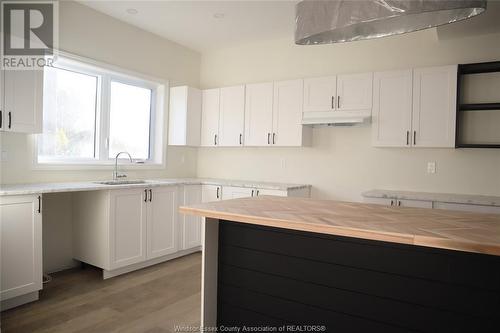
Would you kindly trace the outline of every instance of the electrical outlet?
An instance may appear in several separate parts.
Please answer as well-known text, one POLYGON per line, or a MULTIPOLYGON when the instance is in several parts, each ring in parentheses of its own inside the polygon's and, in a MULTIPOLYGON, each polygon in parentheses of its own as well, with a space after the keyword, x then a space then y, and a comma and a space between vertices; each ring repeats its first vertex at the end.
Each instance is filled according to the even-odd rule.
POLYGON ((427 165, 427 173, 430 174, 435 174, 436 172, 436 162, 428 162, 427 165))
POLYGON ((4 162, 8 161, 8 152, 4 150, 0 152, 0 162, 4 162))
POLYGON ((286 167, 286 161, 283 157, 280 161, 281 167, 283 169, 287 168, 286 167))

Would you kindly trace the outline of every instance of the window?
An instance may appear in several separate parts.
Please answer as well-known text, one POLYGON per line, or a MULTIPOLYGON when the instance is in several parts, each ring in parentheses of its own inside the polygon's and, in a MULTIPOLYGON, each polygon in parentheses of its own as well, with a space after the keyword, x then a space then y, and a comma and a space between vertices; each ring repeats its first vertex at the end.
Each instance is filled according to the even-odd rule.
POLYGON ((115 69, 111 70, 104 66, 97 65, 91 61, 76 60, 71 57, 59 57, 55 66, 44 68, 44 88, 43 133, 37 137, 37 164, 112 164, 116 154, 122 151, 128 151, 136 161, 145 164, 162 164, 164 159, 162 146, 163 138, 163 100, 164 84, 126 73, 115 69))

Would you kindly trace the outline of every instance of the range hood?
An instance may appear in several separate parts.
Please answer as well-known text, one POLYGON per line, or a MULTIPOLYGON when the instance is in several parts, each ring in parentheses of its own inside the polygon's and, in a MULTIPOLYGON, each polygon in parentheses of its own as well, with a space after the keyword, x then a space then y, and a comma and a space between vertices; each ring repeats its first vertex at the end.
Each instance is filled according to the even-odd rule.
POLYGON ((350 126, 358 124, 366 123, 370 122, 371 118, 371 110, 353 111, 340 111, 334 110, 336 111, 310 112, 303 112, 302 125, 320 125, 343 126, 350 126))

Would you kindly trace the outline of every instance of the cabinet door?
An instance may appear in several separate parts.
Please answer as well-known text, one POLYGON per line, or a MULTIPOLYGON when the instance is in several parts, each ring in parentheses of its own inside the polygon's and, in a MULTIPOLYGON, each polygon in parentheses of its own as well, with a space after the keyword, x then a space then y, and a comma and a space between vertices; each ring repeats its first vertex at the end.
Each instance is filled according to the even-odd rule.
POLYGON ((4 118, 5 120, 4 98, 4 71, 0 69, 0 131, 6 130, 5 129, 5 123, 4 118))
POLYGON ((245 120, 245 146, 267 146, 271 144, 272 129, 273 121, 273 83, 260 83, 258 84, 251 84, 246 86, 245 120))
POLYGON ((255 189, 249 188, 238 187, 228 186, 223 186, 222 200, 227 200, 231 199, 244 198, 251 197, 252 195, 255 191, 255 189))
POLYGON ((404 207, 424 208, 429 208, 429 209, 433 208, 433 203, 432 201, 412 200, 405 200, 401 199, 403 200, 397 200, 397 206, 404 207))
POLYGON ((222 196, 222 188, 221 186, 213 185, 202 185, 202 202, 204 203, 208 202, 212 202, 221 200, 222 196))
POLYGON ((3 112, 5 112, 4 118, 5 122, 2 127, 7 130, 15 132, 32 133, 42 133, 43 85, 43 70, 22 70, 16 71, 10 70, 4 72, 4 108, 3 112))
POLYGON ((287 197, 287 193, 288 192, 279 190, 261 189, 257 189, 255 193, 256 196, 268 195, 273 196, 287 197))
POLYGON ((382 147, 399 147, 410 146, 411 142, 410 138, 411 124, 412 98, 412 70, 403 70, 399 71, 379 72, 374 74, 373 112, 372 115, 372 145, 382 147))
POLYGON ((39 197, 35 195, 27 196, 10 196, 0 198, 0 260, 1 264, 0 279, 0 299, 4 300, 37 291, 42 289, 42 215, 39 211, 39 197))
POLYGON ((341 75, 337 76, 337 110, 343 111, 360 110, 367 110, 372 109, 373 81, 373 73, 363 73, 359 74, 341 75))
POLYGON ((202 91, 202 103, 201 146, 215 146, 217 143, 219 131, 219 107, 220 89, 210 89, 202 91))
POLYGON ((244 120, 245 104, 245 86, 235 86, 231 87, 225 87, 220 89, 220 107, 219 130, 220 139, 219 140, 218 145, 223 146, 239 146, 243 145, 244 120))
POLYGON ((146 228, 147 210, 146 195, 147 191, 143 189, 128 189, 124 190, 110 190, 110 268, 114 269, 143 261, 146 259, 146 228))
POLYGON ((336 109, 336 83, 337 85, 336 76, 332 76, 328 77, 310 78, 304 80, 304 112, 313 112, 332 111, 336 109))
POLYGON ((169 105, 169 119, 168 144, 170 145, 183 146, 200 146, 201 122, 201 91, 197 89, 185 86, 180 86, 170 88, 169 105))
POLYGON ((175 186, 167 186, 163 187, 159 187, 148 190, 149 194, 148 200, 147 227, 147 259, 150 259, 170 254, 176 252, 178 247, 178 231, 177 227, 178 219, 178 188, 175 186))
POLYGON ((288 81, 274 82, 273 127, 272 144, 279 146, 301 146, 303 138, 302 114, 303 106, 303 80, 292 80, 288 81))
POLYGON ((387 206, 394 206, 396 202, 396 199, 382 198, 365 197, 363 200, 364 203, 375 204, 387 206))
POLYGON ((457 78, 457 65, 449 66, 426 68, 414 69, 413 74, 413 93, 412 142, 413 146, 418 147, 455 147, 456 110, 457 78))
MULTIPOLYGON (((183 214, 181 220, 181 240, 182 238, 181 247, 183 250, 188 249, 196 247, 201 245, 201 232, 202 218, 197 216, 183 214)), ((183 205, 197 204, 202 202, 202 191, 200 185, 185 185, 183 193, 183 205)))
POLYGON ((440 209, 460 211, 479 213, 496 214, 500 214, 500 207, 496 206, 486 206, 482 205, 464 204, 452 203, 438 202, 434 202, 434 209, 440 209))

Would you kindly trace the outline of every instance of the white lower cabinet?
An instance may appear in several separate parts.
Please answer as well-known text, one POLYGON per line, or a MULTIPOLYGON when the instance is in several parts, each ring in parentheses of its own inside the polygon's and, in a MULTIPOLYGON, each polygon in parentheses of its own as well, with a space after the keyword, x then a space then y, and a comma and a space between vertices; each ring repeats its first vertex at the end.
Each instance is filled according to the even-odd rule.
POLYGON ((222 198, 222 186, 216 185, 201 185, 202 197, 202 202, 205 203, 209 202, 220 201, 222 198))
POLYGON ((133 267, 140 268, 141 264, 158 260, 164 257, 168 260, 168 255, 173 255, 178 251, 179 245, 178 226, 179 186, 162 186, 152 188, 122 189, 103 191, 79 192, 73 193, 73 250, 74 258, 81 261, 104 269, 108 277, 112 276, 106 272, 133 267))
POLYGON ((146 260, 146 237, 147 205, 145 201, 145 194, 143 190, 133 189, 127 189, 125 190, 119 190, 109 191, 109 237, 110 261, 109 268, 113 269, 137 263, 146 260))
POLYGON ((364 200, 365 203, 379 204, 382 205, 398 207, 404 207, 425 208, 433 208, 433 201, 414 200, 410 200, 393 198, 379 198, 365 197, 364 200))
MULTIPOLYGON (((202 234, 201 230, 202 224, 202 218, 197 216, 182 214, 180 216, 180 229, 181 249, 185 250, 200 246, 202 243, 202 234)), ((186 185, 183 190, 182 197, 182 205, 187 205, 198 204, 202 202, 202 185, 186 185)))
POLYGON ((173 186, 169 187, 159 187, 148 190, 149 194, 147 212, 147 258, 150 259, 167 255, 176 252, 178 248, 178 203, 178 187, 173 186))
POLYGON ((223 186, 222 200, 225 200, 241 198, 252 197, 255 190, 255 189, 243 187, 223 186))
POLYGON ((42 289, 42 229, 41 196, 37 195, 28 195, 24 196, 10 196, 0 197, 0 262, 1 266, 0 275, 0 298, 3 310, 38 298, 38 291, 42 289), (32 299, 10 304, 4 302, 8 300, 12 302, 15 297, 24 297, 30 294, 34 294, 32 299))
POLYGON ((434 202, 434 208, 439 209, 451 210, 460 211, 480 213, 495 214, 500 214, 500 207, 496 206, 475 205, 471 204, 446 203, 444 202, 434 202))

